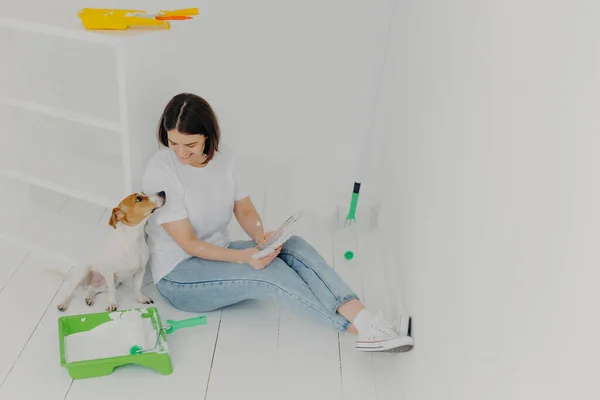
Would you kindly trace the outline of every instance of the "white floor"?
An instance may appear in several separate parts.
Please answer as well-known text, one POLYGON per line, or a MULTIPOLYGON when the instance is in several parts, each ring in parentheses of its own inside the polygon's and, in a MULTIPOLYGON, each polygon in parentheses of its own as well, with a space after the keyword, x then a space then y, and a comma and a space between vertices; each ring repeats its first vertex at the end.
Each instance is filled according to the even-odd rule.
MULTIPOLYGON (((176 331, 167 338, 175 371, 168 377, 139 366, 124 366, 105 377, 73 381, 59 362, 57 318, 62 315, 55 307, 62 289, 62 277, 45 271, 47 267, 66 271, 68 266, 34 250, 6 242, 0 242, 0 303, 3 307, 3 327, 0 331, 0 399, 70 399, 162 399, 166 398, 221 399, 395 399, 393 368, 401 354, 368 354, 354 351, 352 335, 340 336, 335 332, 299 317, 271 302, 252 301, 207 314, 208 325, 176 331)), ((384 273, 378 266, 378 251, 373 234, 361 234, 361 246, 356 259, 348 263, 342 258, 343 246, 332 232, 314 227, 301 232, 322 254, 360 295, 369 307, 383 310, 388 318, 392 312, 394 299, 387 295, 384 273)), ((195 315, 176 310, 163 299, 147 275, 144 292, 153 298, 163 320, 188 318, 195 315)), ((107 223, 107 214, 82 206, 80 202, 69 200, 59 210, 76 218, 96 219, 101 224, 107 223)), ((85 306, 82 291, 74 300, 67 314, 74 314, 103 311, 105 295, 101 294, 93 307, 85 306)), ((128 287, 117 290, 121 309, 137 307, 128 287)), ((271 212, 266 219, 280 218, 271 212)), ((233 228, 233 235, 239 237, 240 231, 233 228)))

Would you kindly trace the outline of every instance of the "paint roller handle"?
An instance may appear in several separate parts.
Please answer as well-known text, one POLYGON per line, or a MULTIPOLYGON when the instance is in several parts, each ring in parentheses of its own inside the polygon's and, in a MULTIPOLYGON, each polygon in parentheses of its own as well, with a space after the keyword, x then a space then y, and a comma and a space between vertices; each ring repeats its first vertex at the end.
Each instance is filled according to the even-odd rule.
POLYGON ((166 320, 166 325, 171 325, 167 329, 166 334, 170 334, 174 332, 178 329, 192 327, 206 324, 206 316, 201 316, 182 320, 177 321, 171 320, 166 320))

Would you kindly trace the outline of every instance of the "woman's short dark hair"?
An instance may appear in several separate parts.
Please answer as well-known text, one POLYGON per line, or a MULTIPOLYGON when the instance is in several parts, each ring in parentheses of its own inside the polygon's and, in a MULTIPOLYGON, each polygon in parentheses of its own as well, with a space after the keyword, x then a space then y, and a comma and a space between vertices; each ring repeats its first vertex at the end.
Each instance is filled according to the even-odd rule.
POLYGON ((161 117, 158 129, 158 140, 163 146, 168 147, 168 130, 176 129, 179 133, 189 135, 204 135, 206 138, 205 142, 204 153, 207 157, 205 163, 207 163, 212 159, 219 148, 220 134, 220 129, 216 115, 207 101, 196 95, 189 93, 182 93, 173 97, 166 106, 161 117))

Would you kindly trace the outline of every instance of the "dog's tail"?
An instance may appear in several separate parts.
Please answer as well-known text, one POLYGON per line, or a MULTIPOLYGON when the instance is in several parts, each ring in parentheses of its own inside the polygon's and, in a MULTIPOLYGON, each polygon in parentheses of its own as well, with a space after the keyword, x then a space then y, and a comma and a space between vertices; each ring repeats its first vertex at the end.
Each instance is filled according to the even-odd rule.
POLYGON ((44 272, 55 276, 59 278, 63 281, 68 277, 72 270, 76 268, 82 268, 89 271, 89 269, 92 267, 87 265, 83 265, 82 267, 74 266, 70 268, 67 270, 61 270, 49 267, 43 267, 41 268, 44 272))
POLYGON ((61 280, 65 280, 69 273, 69 271, 64 271, 52 268, 46 267, 42 267, 41 270, 46 273, 53 275, 60 278, 61 280))

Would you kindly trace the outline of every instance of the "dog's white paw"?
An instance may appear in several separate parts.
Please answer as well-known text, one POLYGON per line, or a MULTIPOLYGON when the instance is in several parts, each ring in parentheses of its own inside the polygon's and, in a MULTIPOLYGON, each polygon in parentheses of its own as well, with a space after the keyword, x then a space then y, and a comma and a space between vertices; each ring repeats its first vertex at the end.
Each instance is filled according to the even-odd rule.
POLYGON ((67 304, 63 302, 64 303, 61 303, 57 305, 57 309, 62 312, 66 311, 68 307, 68 304, 67 304))
POLYGON ((88 306, 92 306, 93 305, 95 300, 95 296, 89 296, 85 298, 85 302, 88 306))
POLYGON ((116 311, 118 308, 118 304, 114 303, 112 303, 107 306, 106 311, 112 312, 110 311, 116 311))
POLYGON ((144 304, 152 304, 154 303, 152 299, 150 297, 142 295, 138 296, 136 296, 136 299, 139 303, 144 304))

